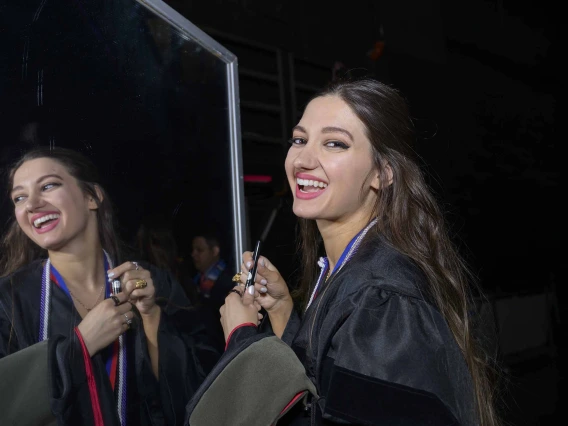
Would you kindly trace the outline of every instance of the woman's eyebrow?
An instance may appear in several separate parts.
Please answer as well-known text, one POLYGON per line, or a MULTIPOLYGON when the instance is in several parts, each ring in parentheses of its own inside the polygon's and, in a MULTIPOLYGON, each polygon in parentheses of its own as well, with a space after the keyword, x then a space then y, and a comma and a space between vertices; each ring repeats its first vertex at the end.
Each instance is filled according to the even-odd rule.
POLYGON ((354 140, 353 135, 347 130, 339 127, 329 126, 328 127, 324 127, 322 130, 322 133, 333 133, 337 132, 342 133, 349 137, 351 140, 352 141, 354 140))
MULTIPOLYGON (((37 179, 36 183, 40 183, 42 181, 48 178, 53 178, 53 177, 63 180, 62 177, 56 174, 49 174, 47 175, 41 176, 41 177, 37 179)), ((21 186, 15 186, 11 191, 12 194, 15 191, 23 189, 23 187, 21 186)))
MULTIPOLYGON (((340 127, 332 126, 327 126, 322 129, 322 133, 335 133, 337 132, 342 133, 349 137, 352 142, 354 139, 352 134, 347 130, 340 127)), ((308 133, 305 128, 299 125, 298 125, 293 128, 293 132, 295 130, 297 130, 307 134, 308 133)))

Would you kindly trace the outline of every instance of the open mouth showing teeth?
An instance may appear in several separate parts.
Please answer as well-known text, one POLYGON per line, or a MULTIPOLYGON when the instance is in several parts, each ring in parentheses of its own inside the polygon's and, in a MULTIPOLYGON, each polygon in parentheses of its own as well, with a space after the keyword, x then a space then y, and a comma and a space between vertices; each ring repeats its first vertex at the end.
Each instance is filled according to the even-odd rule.
POLYGON ((328 184, 320 181, 314 180, 302 179, 298 178, 297 181, 299 188, 302 192, 314 192, 319 191, 325 189, 328 185, 328 184))
POLYGON ((50 223, 54 220, 59 218, 59 214, 49 214, 37 219, 33 222, 34 227, 39 229, 46 225, 50 223))

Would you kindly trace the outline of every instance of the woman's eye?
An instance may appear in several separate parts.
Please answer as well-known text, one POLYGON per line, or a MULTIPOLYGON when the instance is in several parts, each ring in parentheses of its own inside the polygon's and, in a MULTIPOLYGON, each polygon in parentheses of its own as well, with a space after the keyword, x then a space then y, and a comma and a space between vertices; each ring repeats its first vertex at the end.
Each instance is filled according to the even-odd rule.
POLYGON ((44 185, 43 184, 42 189, 43 191, 51 189, 55 187, 57 187, 61 185, 62 184, 56 183, 48 183, 44 185))
POLYGON ((293 138, 289 139, 289 143, 292 145, 302 145, 306 143, 306 140, 302 138, 296 137, 291 137, 293 138))
POLYGON ((327 147, 334 148, 348 149, 349 147, 348 145, 343 142, 339 141, 330 141, 325 144, 327 147))
POLYGON ((14 205, 15 204, 16 204, 20 202, 24 199, 24 196, 17 196, 13 198, 14 205))

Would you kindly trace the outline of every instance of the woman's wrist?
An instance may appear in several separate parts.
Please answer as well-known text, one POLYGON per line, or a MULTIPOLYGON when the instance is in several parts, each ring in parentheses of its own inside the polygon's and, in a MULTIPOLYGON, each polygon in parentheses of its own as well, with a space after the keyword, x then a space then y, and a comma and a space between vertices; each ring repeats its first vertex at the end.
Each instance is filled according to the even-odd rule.
POLYGON ((148 343, 152 344, 157 345, 157 337, 161 316, 161 309, 157 304, 152 310, 146 313, 140 313, 140 315, 148 343))
POLYGON ((140 316, 142 320, 144 323, 149 322, 159 322, 159 320, 161 316, 161 309, 159 305, 154 305, 150 310, 144 313, 140 312, 140 316))
POLYGON ((80 340, 84 344, 86 349, 91 357, 99 351, 99 348, 94 345, 90 338, 86 335, 85 330, 82 329, 82 324, 80 323, 76 328, 76 332, 80 340))
POLYGON ((271 309, 267 311, 273 331, 276 336, 281 337, 287 324, 292 312, 293 308, 293 303, 292 298, 288 297, 280 300, 271 309))
POLYGON ((289 295, 280 299, 278 299, 270 309, 265 309, 271 318, 284 317, 289 317, 290 314, 293 308, 293 300, 289 295))

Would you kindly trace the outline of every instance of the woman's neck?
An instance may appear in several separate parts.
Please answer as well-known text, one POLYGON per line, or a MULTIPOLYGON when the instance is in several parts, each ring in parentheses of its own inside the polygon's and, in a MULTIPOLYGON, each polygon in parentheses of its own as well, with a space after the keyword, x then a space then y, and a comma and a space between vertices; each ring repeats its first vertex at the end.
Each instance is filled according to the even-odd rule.
POLYGON ((104 255, 99 243, 96 245, 89 245, 89 249, 84 245, 82 250, 64 251, 49 251, 49 256, 51 263, 57 270, 63 278, 68 287, 81 287, 85 290, 90 291, 94 291, 100 288, 101 283, 101 279, 104 280, 104 255))
POLYGON ((329 264, 330 272, 334 269, 343 252, 349 243, 369 222, 369 214, 359 214, 358 217, 352 217, 344 221, 337 221, 317 220, 317 225, 323 240, 326 254, 329 264))

